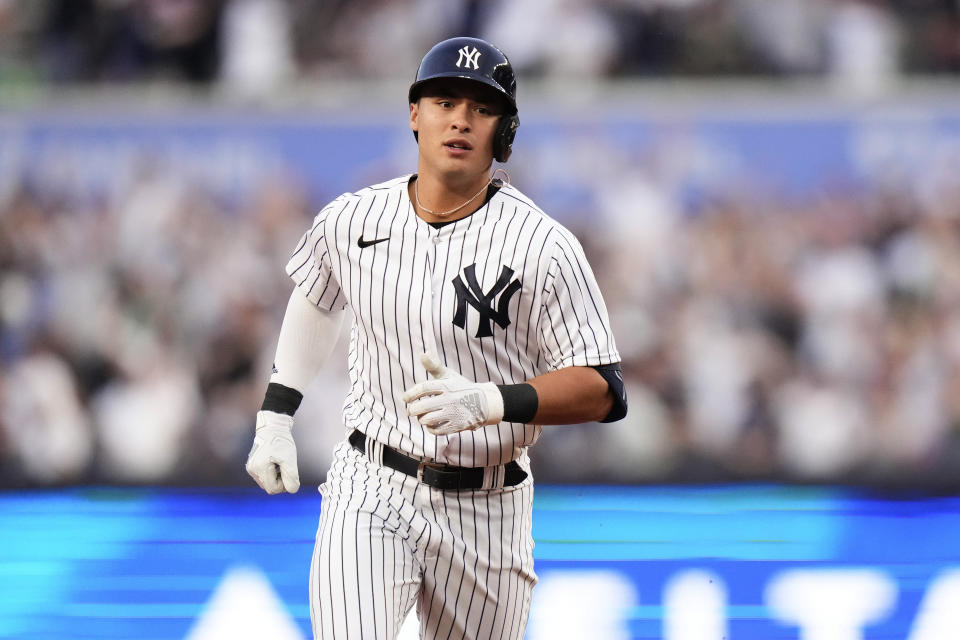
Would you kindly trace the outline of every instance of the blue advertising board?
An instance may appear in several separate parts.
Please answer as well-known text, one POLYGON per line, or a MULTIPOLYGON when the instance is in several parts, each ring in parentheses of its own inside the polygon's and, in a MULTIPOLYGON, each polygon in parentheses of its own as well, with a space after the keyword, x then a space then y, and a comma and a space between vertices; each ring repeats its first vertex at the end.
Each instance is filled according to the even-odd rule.
MULTIPOLYGON (((576 638, 694 640, 947 640, 960 634, 960 497, 885 498, 836 489, 765 486, 691 487, 538 487, 534 508, 535 555, 538 578, 526 638, 576 638)), ((0 638, 78 638, 168 640, 255 637, 260 627, 279 639, 310 637, 306 579, 321 497, 305 489, 295 496, 269 497, 255 490, 161 490, 104 488, 0 493, 0 638)))

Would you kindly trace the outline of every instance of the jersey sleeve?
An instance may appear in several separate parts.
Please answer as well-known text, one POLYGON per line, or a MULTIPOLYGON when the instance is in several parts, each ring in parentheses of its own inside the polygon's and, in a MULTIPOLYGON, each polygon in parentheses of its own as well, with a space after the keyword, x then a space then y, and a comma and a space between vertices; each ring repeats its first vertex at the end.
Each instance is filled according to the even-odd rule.
POLYGON ((347 304, 332 268, 331 255, 331 248, 334 244, 334 238, 332 234, 331 216, 343 207, 343 195, 326 207, 315 217, 312 227, 301 237, 286 267, 286 271, 298 288, 311 303, 326 311, 341 309, 347 304))
POLYGON ((596 366, 619 362, 620 358, 610 326, 607 310, 595 277, 578 240, 566 230, 558 230, 550 261, 547 265, 543 301, 537 329, 540 350, 550 371, 570 366, 596 366))

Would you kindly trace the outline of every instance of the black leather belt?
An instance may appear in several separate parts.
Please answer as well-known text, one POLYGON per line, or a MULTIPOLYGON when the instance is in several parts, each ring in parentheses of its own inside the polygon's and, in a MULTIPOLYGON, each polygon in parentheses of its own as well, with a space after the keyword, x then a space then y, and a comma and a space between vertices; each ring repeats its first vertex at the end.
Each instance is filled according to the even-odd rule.
MULTIPOLYGON (((424 462, 408 456, 383 444, 383 465, 415 478, 427 485, 444 490, 474 490, 483 488, 484 468, 465 468, 424 462)), ((504 465, 504 486, 514 486, 526 479, 527 474, 515 460, 504 465)), ((365 453, 366 435, 355 429, 349 436, 348 441, 355 449, 365 453)))

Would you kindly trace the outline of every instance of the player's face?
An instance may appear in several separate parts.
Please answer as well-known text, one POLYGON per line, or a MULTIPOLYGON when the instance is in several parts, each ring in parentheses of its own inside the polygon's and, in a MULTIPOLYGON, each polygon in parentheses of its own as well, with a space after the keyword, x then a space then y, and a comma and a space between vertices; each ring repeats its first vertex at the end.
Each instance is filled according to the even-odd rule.
POLYGON ((486 174, 492 164, 493 154, 493 136, 503 110, 502 102, 495 91, 473 81, 457 78, 436 80, 425 85, 418 102, 410 105, 410 128, 418 133, 420 156, 420 170, 431 170, 453 178, 469 179, 478 174, 486 174))

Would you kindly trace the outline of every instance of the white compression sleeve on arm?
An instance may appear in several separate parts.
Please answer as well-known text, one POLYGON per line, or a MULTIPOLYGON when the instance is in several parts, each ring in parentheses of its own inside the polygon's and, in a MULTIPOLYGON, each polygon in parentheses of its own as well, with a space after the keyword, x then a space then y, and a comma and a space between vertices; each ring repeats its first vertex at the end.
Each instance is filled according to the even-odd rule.
POLYGON ((275 372, 271 375, 270 382, 277 383, 304 393, 330 355, 339 335, 341 325, 344 314, 343 310, 325 311, 314 306, 300 291, 295 289, 290 296, 280 331, 274 364, 275 372))

